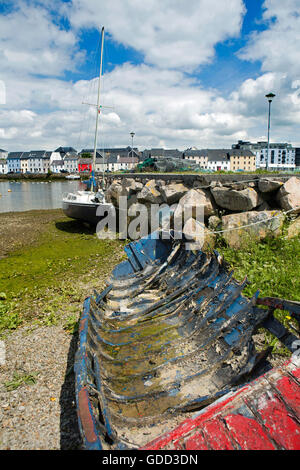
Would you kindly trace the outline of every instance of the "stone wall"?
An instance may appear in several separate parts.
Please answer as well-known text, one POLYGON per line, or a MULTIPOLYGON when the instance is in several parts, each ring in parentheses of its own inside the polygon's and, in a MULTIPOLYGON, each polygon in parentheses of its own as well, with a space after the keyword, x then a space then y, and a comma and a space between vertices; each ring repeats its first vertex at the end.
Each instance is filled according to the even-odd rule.
MULTIPOLYGON (((227 241, 229 245, 238 247, 247 236, 258 240, 270 236, 275 236, 281 233, 286 211, 295 218, 300 212, 300 178, 285 176, 251 177, 251 175, 242 175, 237 179, 236 175, 159 175, 155 180, 152 175, 140 177, 136 175, 132 177, 122 177, 114 178, 109 181, 106 196, 107 200, 113 203, 115 207, 119 207, 120 196, 126 196, 128 205, 134 214, 135 205, 144 204, 147 208, 150 221, 151 204, 166 204, 172 207, 171 228, 174 228, 177 217, 181 216, 185 207, 189 206, 193 209, 190 217, 196 221, 186 225, 191 228, 198 224, 194 209, 201 206, 204 210, 204 222, 202 229, 210 240, 209 244, 213 246, 213 239, 222 230, 222 235, 227 241)), ((128 225, 132 218, 128 217, 128 225)), ((299 222, 294 226, 299 228, 299 222)), ((296 236, 300 233, 296 231, 296 236)))

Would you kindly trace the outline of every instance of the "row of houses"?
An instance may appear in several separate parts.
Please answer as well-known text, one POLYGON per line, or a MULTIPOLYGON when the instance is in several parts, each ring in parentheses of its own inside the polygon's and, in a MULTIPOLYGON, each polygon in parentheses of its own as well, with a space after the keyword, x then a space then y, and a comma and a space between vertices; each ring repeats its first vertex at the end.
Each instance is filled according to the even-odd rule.
MULTIPOLYGON (((133 168, 140 162, 150 158, 173 158, 194 162, 197 168, 212 171, 227 170, 236 171, 254 171, 258 168, 265 168, 267 157, 267 142, 261 142, 253 143, 239 140, 237 144, 233 144, 231 149, 204 149, 190 148, 186 150, 155 148, 140 151, 136 148, 127 147, 123 148, 106 148, 96 152, 96 172, 128 170, 133 168)), ((0 173, 59 173, 63 172, 74 173, 91 172, 93 149, 83 149, 79 153, 72 147, 60 147, 53 151, 40 150, 27 152, 10 152, 0 149, 0 173)), ((293 148, 289 143, 270 143, 269 148, 269 158, 268 165, 271 170, 292 170, 300 166, 300 148, 293 148)))
MULTIPOLYGON (((61 172, 73 173, 90 172, 92 165, 92 157, 93 151, 90 149, 84 149, 79 153, 71 147, 60 147, 53 152, 43 150, 24 152, 8 152, 4 156, 5 150, 0 157, 0 173, 4 174, 7 173, 38 173, 43 174, 50 173, 63 173, 61 172)), ((96 172, 102 172, 106 170, 113 171, 125 170, 134 168, 140 160, 141 157, 137 149, 126 148, 122 149, 105 149, 96 153, 96 172)))
MULTIPOLYGON (((69 157, 78 159, 76 150, 70 147, 64 149, 61 147, 54 151, 38 150, 34 150, 27 152, 6 152, 0 149, 0 173, 42 173, 40 174, 51 172, 53 171, 53 162, 58 159, 61 160, 66 159, 69 157)), ((72 166, 76 172, 77 170, 77 164, 72 166)))
POLYGON ((225 149, 205 149, 199 150, 191 149, 183 152, 183 159, 194 162, 202 169, 213 171, 256 171, 256 157, 251 151, 247 150, 239 151, 241 150, 225 149))
POLYGON ((270 143, 268 148, 268 142, 262 142, 252 143, 239 140, 237 144, 233 144, 230 149, 198 149, 194 147, 181 152, 177 150, 154 149, 142 151, 143 159, 151 157, 162 158, 174 157, 179 158, 196 163, 197 167, 205 170, 216 171, 224 170, 225 171, 254 171, 258 169, 266 168, 267 158, 268 155, 268 167, 270 170, 289 171, 300 167, 300 148, 293 148, 291 144, 285 143, 270 143))

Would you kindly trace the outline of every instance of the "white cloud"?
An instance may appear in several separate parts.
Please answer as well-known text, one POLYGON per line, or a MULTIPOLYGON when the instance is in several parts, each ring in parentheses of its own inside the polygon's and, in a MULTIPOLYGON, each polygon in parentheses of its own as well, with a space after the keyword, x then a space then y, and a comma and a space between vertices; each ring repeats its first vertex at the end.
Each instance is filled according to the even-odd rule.
POLYGON ((141 51, 148 63, 137 65, 126 63, 105 74, 102 85, 102 104, 114 108, 103 110, 100 120, 99 147, 131 145, 130 131, 136 132, 134 143, 141 148, 160 146, 184 149, 191 146, 204 147, 228 147, 239 139, 256 140, 266 138, 267 102, 264 95, 271 90, 277 94, 272 107, 271 140, 298 142, 300 87, 294 68, 279 65, 276 51, 267 58, 262 54, 267 34, 281 34, 284 42, 284 26, 288 33, 286 48, 288 57, 281 60, 291 61, 290 48, 294 49, 289 28, 298 28, 297 15, 291 15, 296 2, 288 1, 289 12, 285 12, 279 1, 269 0, 264 4, 268 7, 264 16, 268 21, 272 7, 278 18, 270 23, 269 29, 252 37, 248 46, 241 53, 246 60, 261 60, 264 72, 256 78, 248 78, 229 96, 222 96, 218 90, 204 88, 194 79, 184 73, 212 60, 216 43, 239 34, 244 9, 242 0, 229 0, 225 2, 202 0, 186 2, 164 0, 164 8, 158 0, 139 1, 135 0, 112 0, 108 2, 73 0, 72 7, 55 0, 55 7, 69 16, 73 30, 64 31, 52 18, 53 2, 16 0, 18 8, 7 16, 0 16, 0 43, 2 52, 0 77, 6 85, 6 105, 0 107, 0 146, 9 150, 27 150, 41 148, 52 150, 60 145, 71 145, 78 149, 93 146, 95 123, 95 108, 83 105, 82 102, 96 103, 97 79, 73 82, 62 80, 63 72, 79 65, 81 58, 77 45, 80 28, 105 25, 115 40, 141 51))
POLYGON ((300 50, 299 46, 300 40, 300 0, 266 0, 264 3, 265 10, 263 15, 263 19, 268 27, 266 30, 253 33, 250 41, 240 53, 239 56, 244 59, 252 61, 258 60, 262 62, 262 71, 283 73, 286 72, 295 77, 300 79, 300 50))
POLYGON ((73 32, 64 30, 54 23, 51 15, 48 10, 41 6, 29 4, 24 0, 17 0, 14 5, 14 10, 4 15, 0 15, 0 55, 1 71, 9 72, 23 76, 25 74, 35 74, 43 76, 58 76, 63 74, 67 70, 74 70, 76 62, 83 58, 83 54, 76 49, 76 37, 73 32))
MULTIPOLYGON (((163 142, 168 147, 178 147, 183 149, 190 145, 204 146, 230 145, 242 126, 246 129, 251 119, 241 113, 236 99, 226 100, 220 97, 216 91, 203 89, 193 81, 177 71, 162 71, 154 67, 144 65, 134 66, 130 64, 124 64, 103 76, 103 103, 114 109, 103 109, 100 119, 99 146, 129 145, 131 141, 129 134, 132 130, 136 133, 135 144, 141 147, 156 146, 163 142)), ((0 112, 0 127, 6 130, 6 134, 11 136, 10 129, 17 125, 18 136, 11 141, 20 148, 25 145, 27 149, 38 146, 49 148, 61 145, 72 145, 79 149, 92 146, 95 126, 95 108, 82 105, 83 101, 96 103, 96 81, 82 81, 72 84, 57 79, 31 80, 26 81, 19 86, 16 100, 8 101, 13 110, 0 112), (43 103, 43 109, 29 112, 33 102, 37 105, 43 103), (28 133, 28 126, 32 131, 28 133)), ((16 83, 11 80, 10 85, 12 90, 16 88, 16 83)))
POLYGON ((217 43, 239 35, 245 8, 242 0, 228 0, 224 3, 217 0, 166 0, 148 0, 144 2, 137 0, 112 0, 100 3, 99 0, 75 0, 65 6, 73 26, 80 28, 93 26, 99 28, 103 25, 116 41, 139 51, 145 56, 146 62, 163 68, 184 68, 191 70, 211 61, 214 55, 214 48, 217 43))

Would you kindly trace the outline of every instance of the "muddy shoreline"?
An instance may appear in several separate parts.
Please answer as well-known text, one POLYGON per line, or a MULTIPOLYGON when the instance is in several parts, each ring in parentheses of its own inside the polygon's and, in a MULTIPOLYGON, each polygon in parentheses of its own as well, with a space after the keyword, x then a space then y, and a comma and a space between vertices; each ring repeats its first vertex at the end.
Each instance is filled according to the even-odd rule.
POLYGON ((25 246, 29 246, 38 240, 40 235, 45 232, 47 225, 48 224, 55 221, 58 217, 63 217, 63 213, 61 209, 55 209, 51 210, 32 210, 21 212, 8 212, 0 214, 0 259, 8 255, 9 253, 25 246))
POLYGON ((0 213, 0 292, 2 296, 0 303, 0 340, 5 352, 5 363, 0 366, 0 450, 75 450, 81 447, 77 421, 74 382, 74 356, 77 349, 78 325, 84 299, 96 290, 101 291, 112 269, 123 258, 123 244, 119 240, 107 241, 98 240, 96 234, 85 225, 67 218, 61 209, 0 213), (7 383, 13 383, 13 390, 7 387, 7 383), (34 377, 32 383, 28 383, 28 377, 34 377))

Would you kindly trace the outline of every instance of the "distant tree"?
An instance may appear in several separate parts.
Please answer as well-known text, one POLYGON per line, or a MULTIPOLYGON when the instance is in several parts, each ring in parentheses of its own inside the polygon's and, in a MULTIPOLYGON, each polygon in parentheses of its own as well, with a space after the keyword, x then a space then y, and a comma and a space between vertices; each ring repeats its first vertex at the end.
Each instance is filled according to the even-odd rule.
POLYGON ((92 154, 90 153, 82 153, 81 156, 83 158, 92 158, 92 154))

